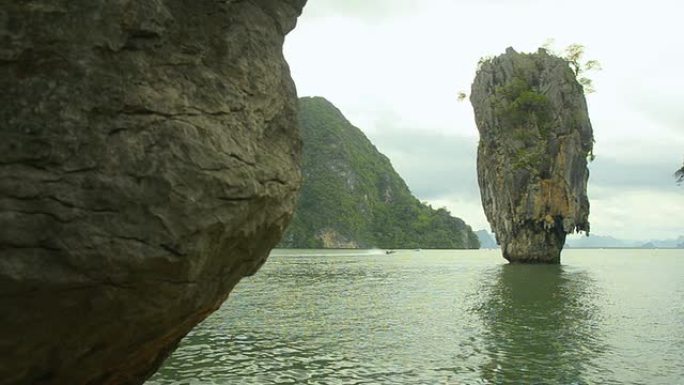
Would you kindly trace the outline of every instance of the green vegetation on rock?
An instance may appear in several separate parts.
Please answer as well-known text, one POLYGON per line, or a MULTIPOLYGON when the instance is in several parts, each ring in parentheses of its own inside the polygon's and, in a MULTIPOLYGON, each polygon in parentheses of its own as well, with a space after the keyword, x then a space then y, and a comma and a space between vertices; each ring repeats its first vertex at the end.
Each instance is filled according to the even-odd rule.
POLYGON ((349 123, 339 110, 324 98, 317 97, 311 98, 300 98, 299 117, 303 143, 303 184, 294 218, 281 243, 281 247, 313 248, 332 247, 427 248, 479 248, 478 238, 461 219, 453 217, 446 209, 435 209, 421 202, 412 195, 405 183, 393 168, 388 158, 381 154, 360 130, 349 123))
POLYGON ((505 119, 507 125, 517 128, 537 128, 540 135, 548 134, 549 126, 551 123, 551 106, 548 98, 535 89, 535 85, 531 79, 528 79, 524 72, 520 71, 518 75, 511 80, 504 86, 497 87, 493 95, 496 108, 495 112, 503 119, 505 119))
MULTIPOLYGON (((548 138, 554 123, 553 118, 553 108, 549 99, 539 88, 539 80, 537 75, 538 64, 534 57, 528 54, 521 54, 521 60, 517 61, 518 66, 511 68, 512 76, 502 85, 496 87, 490 97, 490 102, 499 124, 503 129, 498 132, 499 140, 512 140, 516 145, 512 146, 510 155, 513 169, 524 169, 534 174, 538 173, 542 163, 548 162, 547 151, 544 144, 548 138)), ((487 64, 491 67, 491 59, 487 64)))
POLYGON ((567 59, 552 55, 543 49, 535 53, 519 53, 509 47, 504 54, 480 63, 472 88, 471 99, 480 136, 478 151, 478 178, 484 210, 506 259, 517 262, 559 263, 561 250, 567 234, 577 231, 589 231, 589 204, 586 194, 588 177, 587 160, 592 155, 593 133, 584 96, 586 90, 577 78, 577 73, 567 59))

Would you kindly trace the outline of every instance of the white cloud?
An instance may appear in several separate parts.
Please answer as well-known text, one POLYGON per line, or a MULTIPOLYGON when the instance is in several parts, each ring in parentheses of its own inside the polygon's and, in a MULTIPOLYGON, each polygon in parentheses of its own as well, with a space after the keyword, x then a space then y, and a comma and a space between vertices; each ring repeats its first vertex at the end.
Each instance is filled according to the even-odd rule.
POLYGON ((591 201, 591 212, 590 221, 592 225, 592 232, 596 234, 609 234, 617 238, 643 240, 674 238, 682 235, 682 218, 684 218, 684 207, 682 203, 684 192, 671 190, 660 190, 645 188, 628 190, 591 188, 590 193, 593 197, 591 201))
POLYGON ((310 0, 304 11, 304 17, 311 19, 339 15, 343 15, 350 18, 372 22, 376 20, 413 12, 419 9, 420 0, 346 0, 342 1, 338 0, 310 0))
POLYGON ((427 202, 435 208, 445 207, 453 214, 463 219, 467 224, 471 226, 473 230, 477 230, 484 229, 491 232, 491 228, 487 220, 479 200, 475 200, 470 197, 464 197, 454 194, 449 196, 445 196, 440 198, 427 200, 427 202))

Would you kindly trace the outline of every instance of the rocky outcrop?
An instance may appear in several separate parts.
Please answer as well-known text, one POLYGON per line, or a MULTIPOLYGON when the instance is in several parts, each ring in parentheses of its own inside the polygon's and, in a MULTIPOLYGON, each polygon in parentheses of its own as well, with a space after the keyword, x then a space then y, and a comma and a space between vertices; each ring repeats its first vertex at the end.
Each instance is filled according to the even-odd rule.
POLYGON ((140 384, 151 374, 191 328, 220 306, 239 279, 256 271, 278 241, 293 212, 299 182, 300 141, 296 127, 296 91, 281 51, 285 34, 292 29, 306 0, 212 1, 151 0, 147 1, 63 0, 3 1, 0 10, 0 295, 0 384, 140 384))
POLYGON ((567 234, 576 231, 589 231, 589 203, 586 193, 588 177, 587 158, 592 156, 593 136, 583 90, 566 60, 548 54, 542 49, 533 54, 520 54, 509 48, 504 55, 482 62, 472 86, 471 99, 480 136, 477 169, 483 207, 505 258, 512 262, 559 263, 561 250, 567 234))
POLYGON ((342 235, 334 229, 326 228, 319 231, 315 236, 316 240, 320 240, 322 248, 327 248, 338 249, 342 248, 355 249, 359 248, 358 243, 353 240, 348 240, 342 235))

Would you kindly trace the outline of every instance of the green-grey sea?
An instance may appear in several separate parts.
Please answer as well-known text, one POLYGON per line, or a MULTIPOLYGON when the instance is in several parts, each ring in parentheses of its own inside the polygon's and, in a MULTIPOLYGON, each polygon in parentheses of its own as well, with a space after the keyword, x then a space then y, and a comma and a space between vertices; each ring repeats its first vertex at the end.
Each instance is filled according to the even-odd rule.
POLYGON ((223 307, 190 333, 160 371, 148 381, 147 385, 249 384, 684 384, 684 250, 589 250, 571 249, 563 251, 561 266, 507 265, 497 250, 444 250, 400 251, 386 256, 382 250, 343 251, 305 250, 274 250, 268 261, 255 276, 242 280, 223 307))

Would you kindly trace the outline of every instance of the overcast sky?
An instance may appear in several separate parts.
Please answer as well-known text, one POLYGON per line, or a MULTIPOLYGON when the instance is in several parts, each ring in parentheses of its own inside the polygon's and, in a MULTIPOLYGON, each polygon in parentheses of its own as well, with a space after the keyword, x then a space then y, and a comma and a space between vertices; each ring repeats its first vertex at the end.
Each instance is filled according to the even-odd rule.
POLYGON ((596 159, 590 166, 589 195, 591 203, 590 223, 594 234, 641 240, 684 236, 684 186, 676 186, 672 174, 684 161, 684 21, 684 4, 680 1, 520 0, 309 0, 296 29, 287 38, 285 52, 300 96, 323 96, 332 102, 386 154, 417 197, 438 207, 445 206, 476 229, 490 229, 481 207, 475 169, 478 135, 470 103, 457 101, 457 91, 469 91, 477 62, 482 56, 502 54, 509 45, 520 51, 534 51, 548 39, 554 39, 558 50, 573 42, 586 45, 586 58, 600 60, 604 70, 592 74, 597 92, 587 98, 596 141, 596 159))

